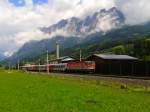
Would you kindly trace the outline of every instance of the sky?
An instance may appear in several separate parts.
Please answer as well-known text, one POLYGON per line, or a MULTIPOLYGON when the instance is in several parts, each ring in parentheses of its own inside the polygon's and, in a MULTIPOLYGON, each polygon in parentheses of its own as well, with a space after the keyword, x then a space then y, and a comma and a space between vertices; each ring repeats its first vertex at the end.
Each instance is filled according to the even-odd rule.
POLYGON ((82 18, 95 12, 98 11, 103 8, 108 9, 112 7, 116 7, 120 10, 122 11, 126 18, 126 24, 134 25, 135 24, 142 24, 149 21, 150 19, 150 0, 0 0, 0 54, 4 54, 5 56, 9 56, 13 53, 17 51, 23 44, 30 41, 31 40, 39 40, 51 37, 47 34, 44 34, 37 28, 45 26, 49 26, 57 22, 62 19, 66 19, 74 16, 82 18))

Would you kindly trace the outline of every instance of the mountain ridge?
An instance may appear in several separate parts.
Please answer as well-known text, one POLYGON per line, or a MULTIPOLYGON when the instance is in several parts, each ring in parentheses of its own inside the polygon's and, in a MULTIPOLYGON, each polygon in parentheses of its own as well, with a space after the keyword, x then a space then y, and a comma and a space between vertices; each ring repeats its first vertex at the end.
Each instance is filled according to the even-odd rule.
POLYGON ((4 59, 7 57, 2 54, 0 54, 0 61, 4 60, 4 59))
POLYGON ((47 34, 52 35, 55 33, 58 35, 62 35, 62 33, 63 33, 69 36, 78 36, 83 37, 93 33, 100 32, 105 33, 110 30, 116 28, 120 28, 125 22, 125 18, 123 14, 115 7, 112 8, 108 10, 104 9, 103 9, 98 12, 96 12, 93 14, 87 16, 86 18, 82 19, 75 17, 70 18, 68 19, 64 19, 48 27, 46 27, 40 28, 41 31, 45 33, 49 33, 47 34))
MULTIPOLYGON (((61 54, 64 55, 71 55, 73 51, 74 52, 79 52, 76 50, 79 50, 81 48, 90 48, 87 50, 87 54, 89 51, 89 55, 92 51, 92 53, 103 50, 103 49, 107 44, 105 46, 105 43, 110 43, 111 41, 114 42, 113 44, 116 42, 124 40, 142 37, 145 35, 146 35, 150 34, 150 23, 149 23, 142 25, 138 25, 132 26, 124 25, 125 18, 121 19, 123 20, 119 20, 121 23, 118 28, 111 29, 111 30, 104 33, 101 32, 101 31, 90 34, 82 38, 79 36, 78 35, 74 36, 64 37, 66 36, 54 36, 54 37, 50 39, 46 39, 39 41, 34 41, 24 44, 24 46, 17 52, 12 56, 6 60, 5 61, 5 62, 9 62, 8 61, 14 64, 16 64, 18 59, 19 60, 22 61, 22 60, 29 61, 37 60, 43 55, 45 55, 47 49, 51 54, 51 52, 56 52, 55 51, 56 42, 60 42, 61 48, 63 50, 61 54), (95 47, 90 47, 93 46, 95 47), (70 49, 72 50, 67 50, 70 49), (64 51, 65 49, 65 53, 64 51)), ((65 20, 63 20, 59 22, 58 21, 59 25, 55 24, 53 24, 60 28, 61 28, 66 24, 65 20)), ((101 13, 112 11, 116 12, 116 8, 112 8, 108 10, 103 9, 102 11, 101 9, 101 13)), ((84 24, 88 26, 88 24, 90 19, 87 19, 91 17, 87 17, 86 19, 87 23, 84 24)), ((78 19, 76 18, 72 18, 73 21, 78 21, 78 19)), ((56 55, 53 53, 53 57, 54 56, 56 55)), ((94 14, 97 15, 97 12, 94 14)), ((120 12, 119 10, 118 14, 120 12)), ((74 54, 77 55, 77 53, 74 54)), ((49 32, 44 32, 47 33, 49 32)))

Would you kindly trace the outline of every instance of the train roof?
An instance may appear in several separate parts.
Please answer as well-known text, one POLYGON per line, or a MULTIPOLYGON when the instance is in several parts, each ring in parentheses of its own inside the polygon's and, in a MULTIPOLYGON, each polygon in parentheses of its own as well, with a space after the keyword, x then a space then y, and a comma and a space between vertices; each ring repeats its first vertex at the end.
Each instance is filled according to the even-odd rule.
POLYGON ((73 61, 74 59, 68 56, 62 56, 64 57, 60 57, 59 59, 50 60, 49 62, 58 61, 66 62, 67 61, 73 61))
POLYGON ((64 59, 63 58, 62 62, 71 61, 75 60, 74 59, 70 57, 68 57, 64 59))

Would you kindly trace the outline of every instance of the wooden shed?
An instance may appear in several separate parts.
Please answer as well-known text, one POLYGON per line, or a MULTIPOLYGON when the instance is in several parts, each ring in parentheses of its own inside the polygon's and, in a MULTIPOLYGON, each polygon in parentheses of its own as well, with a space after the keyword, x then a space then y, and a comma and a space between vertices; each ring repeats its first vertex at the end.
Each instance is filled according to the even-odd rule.
POLYGON ((133 63, 138 60, 137 58, 126 55, 112 55, 98 54, 94 54, 90 56, 85 60, 94 61, 95 61, 96 65, 96 71, 97 73, 112 74, 128 75, 131 75, 133 71, 133 68, 134 64, 133 63))

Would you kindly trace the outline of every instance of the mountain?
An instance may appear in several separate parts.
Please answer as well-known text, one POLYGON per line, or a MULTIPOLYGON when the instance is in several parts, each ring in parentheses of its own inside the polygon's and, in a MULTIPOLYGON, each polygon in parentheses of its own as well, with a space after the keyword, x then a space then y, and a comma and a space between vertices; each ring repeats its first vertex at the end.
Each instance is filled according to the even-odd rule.
MULTIPOLYGON (((62 55, 68 55, 77 58, 79 57, 79 49, 81 48, 83 53, 83 57, 86 57, 92 54, 97 53, 101 53, 105 50, 110 49, 116 46, 120 45, 129 44, 129 42, 135 41, 134 43, 140 39, 148 38, 149 41, 150 35, 150 23, 146 23, 142 25, 126 26, 125 26, 119 29, 116 29, 106 33, 105 35, 101 35, 101 33, 100 32, 87 36, 83 43, 81 45, 79 44, 71 48, 65 49, 65 52, 61 52, 62 55)), ((136 54, 137 55, 135 55, 131 53, 126 53, 132 56, 134 56, 143 59, 140 52, 139 52, 137 48, 136 54)), ((147 47, 145 47, 146 48, 142 50, 145 51, 150 54, 149 47, 149 46, 147 47), (149 52, 147 52, 148 50, 149 52)), ((129 52, 134 52, 131 48, 129 52)), ((146 44, 142 45, 144 46, 146 44)), ((141 48, 145 48, 143 47, 141 47, 141 48)), ((141 45, 140 43, 139 45, 141 45)), ((135 49, 136 51, 136 48, 135 49)), ((144 54, 143 55, 144 57, 144 54)))
POLYGON ((50 39, 48 39, 40 41, 32 41, 27 43, 20 48, 19 51, 14 54, 14 55, 7 59, 13 63, 16 63, 18 59, 19 60, 27 60, 29 61, 35 59, 35 57, 37 57, 47 52, 45 51, 47 50, 50 52, 54 51, 56 42, 60 42, 61 45, 63 45, 63 49, 72 47, 78 44, 81 44, 87 41, 86 37, 89 35, 94 34, 98 32, 101 34, 99 35, 105 35, 103 34, 107 32, 112 30, 110 29, 114 29, 122 27, 124 24, 125 19, 123 15, 118 9, 114 7, 108 10, 103 9, 82 19, 75 17, 69 18, 71 19, 62 20, 55 24, 48 27, 43 27, 42 26, 41 31, 45 33, 49 33, 50 37, 53 37, 50 39), (60 35, 62 36, 57 36, 60 35))
POLYGON ((0 54, 0 61, 4 60, 6 57, 2 54, 0 54))
POLYGON ((21 62, 25 61, 36 62, 39 58, 44 61, 46 56, 46 50, 48 50, 50 54, 50 58, 55 58, 55 50, 56 42, 59 42, 61 47, 61 56, 69 55, 75 58, 79 57, 79 49, 81 48, 83 51, 83 57, 85 57, 93 53, 99 53, 104 50, 107 49, 111 49, 111 47, 115 47, 115 46, 123 44, 126 42, 131 41, 134 39, 142 38, 148 35, 150 35, 150 23, 146 23, 142 25, 138 25, 130 26, 124 24, 125 19, 122 13, 115 8, 110 8, 112 9, 106 10, 104 9, 91 15, 92 16, 88 16, 84 19, 83 20, 75 17, 69 19, 63 20, 49 27, 41 28, 41 29, 44 33, 48 33, 53 36, 49 39, 47 39, 39 41, 32 41, 27 43, 17 52, 12 56, 4 61, 4 63, 11 62, 12 64, 16 64, 19 59, 21 62), (58 34, 63 36, 54 36, 53 34, 57 32, 57 33, 60 31, 70 35, 58 34), (81 29, 84 29, 81 33, 81 29), (106 26, 110 26, 108 27, 104 27, 106 26))
POLYGON ((18 60, 31 61, 32 61, 37 57, 41 55, 46 54, 47 49, 50 53, 51 52, 55 50, 56 42, 59 42, 61 46, 62 44, 63 46, 62 50, 63 49, 68 48, 68 47, 72 47, 77 44, 80 43, 80 38, 76 37, 72 37, 66 38, 62 36, 58 36, 50 39, 47 39, 39 41, 31 41, 25 44, 15 53, 9 58, 5 60, 6 62, 9 61, 13 64, 15 64, 18 60))
POLYGON ((103 9, 98 12, 95 12, 95 13, 91 15, 86 17, 87 18, 82 19, 75 17, 73 17, 69 19, 62 20, 55 24, 48 27, 45 27, 41 28, 41 31, 45 33, 47 33, 51 35, 58 35, 73 36, 77 36, 84 37, 90 34, 98 32, 105 33, 113 29, 118 28, 119 28, 124 25, 125 18, 124 15, 116 8, 114 7, 108 10, 103 9))
MULTIPOLYGON (((145 37, 150 37, 150 23, 146 23, 148 24, 141 25, 129 26, 125 26, 119 29, 115 29, 106 33, 105 35, 101 35, 101 32, 99 32, 89 35, 83 39, 82 39, 79 37, 68 37, 58 36, 54 38, 42 40, 43 41, 34 41, 27 43, 17 52, 10 58, 4 61, 7 63, 8 61, 14 64, 18 61, 18 58, 20 61, 24 61, 37 62, 39 58, 44 61, 46 58, 46 50, 48 49, 50 54, 50 58, 55 58, 55 52, 56 42, 59 42, 61 47, 60 49, 61 51, 60 52, 61 56, 67 56, 65 55, 71 56, 75 58, 78 58, 79 56, 79 49, 81 48, 83 53, 83 57, 86 57, 94 53, 100 53, 104 51, 106 51, 110 52, 111 51, 106 49, 109 49, 114 48, 114 47, 122 45, 127 44, 130 42, 135 41, 139 39, 141 39, 145 37)), ((138 56, 138 52, 136 52, 136 55, 132 55, 132 53, 129 53, 129 55, 136 56, 138 56)), ((128 51, 131 52, 133 51, 128 51)))

